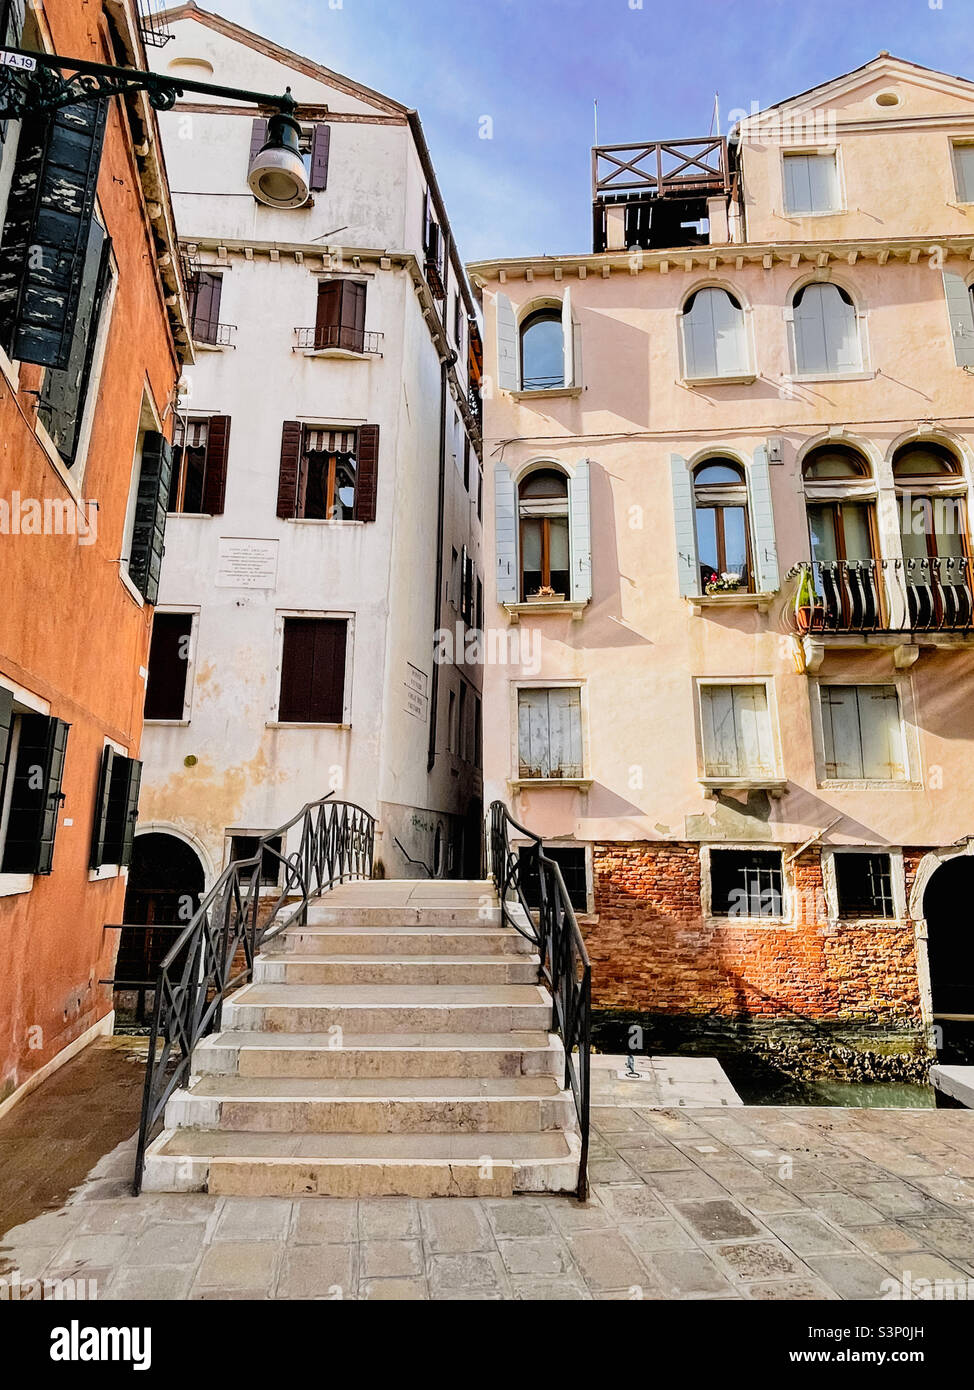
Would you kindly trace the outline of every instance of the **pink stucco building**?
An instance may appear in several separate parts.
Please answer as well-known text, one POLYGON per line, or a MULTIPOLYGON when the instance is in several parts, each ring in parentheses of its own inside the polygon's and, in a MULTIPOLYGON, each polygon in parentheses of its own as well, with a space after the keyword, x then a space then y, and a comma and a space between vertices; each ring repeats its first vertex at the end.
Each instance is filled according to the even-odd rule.
POLYGON ((861 68, 743 120, 727 139, 599 148, 593 155, 594 252, 480 262, 469 268, 484 303, 488 584, 484 754, 486 799, 500 798, 556 852, 579 908, 592 959, 596 1009, 787 1037, 813 1059, 820 1041, 848 1045, 852 1068, 920 1075, 935 1022, 962 1046, 964 1015, 974 1020, 974 937, 966 921, 974 886, 974 596, 970 570, 969 494, 974 464, 974 83, 882 54, 861 68))

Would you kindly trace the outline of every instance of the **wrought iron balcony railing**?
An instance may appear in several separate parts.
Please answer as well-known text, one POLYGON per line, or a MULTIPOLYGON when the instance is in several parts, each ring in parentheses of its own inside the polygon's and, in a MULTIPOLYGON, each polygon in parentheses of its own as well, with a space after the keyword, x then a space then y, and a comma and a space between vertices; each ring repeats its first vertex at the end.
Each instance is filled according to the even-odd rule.
POLYGON ((382 356, 383 333, 359 330, 341 325, 331 325, 321 329, 313 327, 299 327, 294 329, 295 339, 295 347, 308 351, 342 350, 368 356, 382 356))
POLYGON ((192 329, 193 340, 197 345, 226 347, 233 346, 233 338, 236 332, 236 324, 195 320, 192 329))
POLYGON ((971 562, 965 557, 936 557, 917 559, 879 559, 854 561, 802 562, 792 568, 789 577, 799 578, 794 607, 796 624, 800 631, 845 634, 865 633, 970 632, 974 629, 974 588, 971 562))

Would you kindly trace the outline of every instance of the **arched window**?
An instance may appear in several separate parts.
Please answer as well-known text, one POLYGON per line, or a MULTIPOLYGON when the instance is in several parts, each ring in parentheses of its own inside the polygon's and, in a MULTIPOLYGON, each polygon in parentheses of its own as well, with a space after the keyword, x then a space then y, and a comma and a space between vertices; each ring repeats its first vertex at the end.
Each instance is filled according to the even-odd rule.
POLYGON ((519 511, 521 573, 521 598, 524 602, 535 597, 555 597, 568 598, 570 590, 568 480, 565 474, 554 468, 543 468, 530 473, 521 483, 518 491, 519 511))
POLYGON ((539 309, 528 315, 521 324, 520 333, 521 388, 526 391, 562 388, 565 383, 565 362, 564 333, 561 309, 549 307, 539 309))
POLYGON ((845 445, 828 443, 813 449, 805 458, 802 472, 807 485, 807 511, 812 561, 828 564, 841 561, 855 562, 874 559, 878 551, 874 502, 849 491, 849 485, 859 483, 870 476, 869 463, 858 451, 845 445))
MULTIPOLYGON (((901 538, 904 558, 915 560, 964 558, 969 552, 965 498, 958 492, 963 480, 959 460, 947 447, 932 441, 906 443, 895 452, 893 460, 893 474, 899 502, 901 538)), ((922 571, 915 566, 909 571, 909 577, 917 578, 922 571)))
POLYGON ((706 592, 708 586, 723 579, 727 588, 749 591, 752 587, 750 548, 748 529, 747 490, 743 468, 735 462, 721 458, 707 460, 695 469, 693 477, 698 562, 700 567, 701 593, 706 592))
POLYGON ((683 311, 683 330, 687 379, 710 379, 725 376, 740 376, 748 371, 748 360, 744 314, 740 302, 724 289, 709 286, 692 294, 685 303, 683 311))
POLYGON ((845 290, 833 283, 815 283, 806 285, 795 295, 793 303, 796 364, 799 374, 826 375, 860 370, 862 361, 856 310, 852 299, 845 290))

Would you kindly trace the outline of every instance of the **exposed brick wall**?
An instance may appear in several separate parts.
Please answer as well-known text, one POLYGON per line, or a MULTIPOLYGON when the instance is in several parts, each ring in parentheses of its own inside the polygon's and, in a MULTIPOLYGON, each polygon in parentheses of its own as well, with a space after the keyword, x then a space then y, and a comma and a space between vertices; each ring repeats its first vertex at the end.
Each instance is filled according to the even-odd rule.
MULTIPOLYGON (((596 843, 593 848, 597 924, 584 926, 593 972, 594 1008, 676 1014, 765 1019, 793 1016, 825 1021, 917 1027, 921 1022, 913 930, 910 924, 876 928, 846 923, 834 928, 826 919, 820 850, 809 850, 792 865, 796 921, 782 926, 707 922, 702 918, 700 852, 696 844, 596 843)), ((908 868, 911 874, 924 851, 911 852, 908 868)))

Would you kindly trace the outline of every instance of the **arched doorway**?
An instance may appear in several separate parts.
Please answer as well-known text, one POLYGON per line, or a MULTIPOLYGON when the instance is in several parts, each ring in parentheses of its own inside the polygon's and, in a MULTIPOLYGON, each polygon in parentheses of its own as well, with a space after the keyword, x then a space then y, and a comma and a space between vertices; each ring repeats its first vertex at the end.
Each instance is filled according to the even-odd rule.
POLYGON ((125 899, 124 920, 115 971, 116 987, 116 1012, 120 1023, 145 1023, 152 1008, 154 992, 147 985, 156 978, 160 964, 178 936, 177 928, 184 927, 195 912, 205 887, 205 872, 199 857, 191 846, 173 834, 153 831, 136 836, 125 899))
POLYGON ((927 930, 927 953, 933 1018, 943 1038, 942 1055, 968 1059, 974 1057, 974 929, 970 917, 970 905, 974 897, 974 856, 963 854, 946 860, 936 868, 924 890, 922 908, 927 930))

